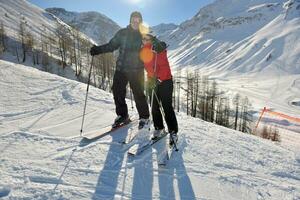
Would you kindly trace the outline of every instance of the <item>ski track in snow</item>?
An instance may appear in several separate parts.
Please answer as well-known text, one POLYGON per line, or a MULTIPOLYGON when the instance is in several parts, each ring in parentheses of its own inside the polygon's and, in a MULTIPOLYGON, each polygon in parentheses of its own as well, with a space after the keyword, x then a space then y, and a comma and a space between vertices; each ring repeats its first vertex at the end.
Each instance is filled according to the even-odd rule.
POLYGON ((126 136, 126 130, 110 137, 111 142, 105 142, 109 138, 103 138, 81 149, 77 148, 81 139, 70 139, 53 137, 21 132, 12 133, 0 137, 1 145, 10 144, 1 153, 0 167, 2 172, 1 176, 2 184, 10 185, 10 196, 18 199, 17 193, 28 193, 25 191, 35 191, 38 198, 42 197, 39 191, 50 198, 58 196, 65 198, 86 196, 84 198, 113 198, 152 199, 168 199, 176 196, 185 199, 218 199, 226 195, 234 199, 243 199, 247 193, 251 199, 256 199, 258 192, 264 199, 290 199, 299 196, 299 160, 295 159, 294 153, 272 143, 252 136, 248 136, 203 122, 195 126, 198 121, 185 116, 179 115, 179 121, 182 128, 178 145, 180 151, 174 153, 166 168, 159 168, 156 162, 157 152, 155 147, 134 158, 128 157, 121 144, 116 143, 126 136), (62 180, 58 179, 65 168, 62 180), (73 145, 73 148, 60 149, 73 145), (70 158, 70 164, 65 165, 70 158))

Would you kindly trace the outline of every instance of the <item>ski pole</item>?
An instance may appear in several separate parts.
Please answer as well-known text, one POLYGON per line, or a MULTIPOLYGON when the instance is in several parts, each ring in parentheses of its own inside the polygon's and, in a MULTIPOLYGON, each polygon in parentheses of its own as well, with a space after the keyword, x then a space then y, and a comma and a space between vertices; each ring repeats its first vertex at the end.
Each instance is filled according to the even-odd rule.
POLYGON ((82 136, 83 128, 83 127, 85 116, 87 101, 87 100, 89 89, 91 74, 93 66, 94 56, 92 56, 92 60, 91 61, 89 73, 88 77, 88 81, 86 93, 85 102, 83 113, 81 128, 80 132, 80 136, 82 136))
POLYGON ((132 90, 130 87, 130 93, 131 105, 132 111, 134 108, 133 103, 133 99, 132 90))
MULTIPOLYGON (((151 89, 150 106, 150 115, 149 117, 151 121, 152 115, 152 108, 153 104, 154 90, 156 86, 156 84, 154 88, 153 86, 151 89)), ((155 57, 154 68, 154 76, 156 76, 157 61, 157 53, 155 53, 155 57)))

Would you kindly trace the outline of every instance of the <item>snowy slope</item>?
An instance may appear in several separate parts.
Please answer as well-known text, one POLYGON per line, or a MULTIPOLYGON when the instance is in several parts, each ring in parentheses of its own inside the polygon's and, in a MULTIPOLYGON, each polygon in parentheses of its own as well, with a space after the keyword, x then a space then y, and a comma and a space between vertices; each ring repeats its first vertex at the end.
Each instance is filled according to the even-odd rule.
MULTIPOLYGON (((134 159, 127 156, 126 151, 127 147, 119 143, 127 134, 127 129, 109 135, 86 146, 80 145, 79 131, 85 96, 86 85, 37 70, 33 68, 0 60, 0 178, 0 198, 7 199, 160 199, 291 199, 300 199, 300 160, 299 143, 293 144, 288 141, 278 144, 188 117, 182 113, 177 114, 180 128, 178 144, 180 151, 174 154, 166 168, 157 167, 157 153, 163 143, 160 143, 140 156, 134 159)), ((115 115, 112 95, 92 87, 89 94, 84 131, 95 130, 110 124, 115 115)), ((130 110, 132 116, 137 111, 130 110)), ((293 142, 300 140, 297 136, 293 142)))
POLYGON ((61 8, 47 8, 46 11, 53 14, 68 24, 84 33, 98 43, 101 44, 109 41, 109 40, 120 28, 120 26, 110 19, 102 14, 97 12, 82 12, 82 13, 66 11, 65 9, 61 8))

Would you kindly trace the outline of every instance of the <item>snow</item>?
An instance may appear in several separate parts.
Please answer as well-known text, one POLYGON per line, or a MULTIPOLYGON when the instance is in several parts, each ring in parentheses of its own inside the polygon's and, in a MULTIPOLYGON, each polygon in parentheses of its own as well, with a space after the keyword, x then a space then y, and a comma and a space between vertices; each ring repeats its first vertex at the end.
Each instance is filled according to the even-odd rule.
POLYGON ((179 26, 172 23, 166 24, 163 23, 155 26, 153 26, 151 28, 150 33, 158 37, 162 34, 166 34, 166 32, 170 32, 178 27, 179 26))
MULTIPOLYGON (((128 129, 124 129, 113 134, 108 135, 89 144, 82 145, 79 135, 85 95, 86 85, 35 69, 30 67, 1 60, 0 90, 3 91, 0 100, 0 114, 1 118, 0 129, 0 195, 6 199, 295 199, 300 198, 300 160, 299 143, 284 141, 280 144, 271 142, 254 136, 241 133, 177 113, 180 128, 178 148, 180 152, 175 152, 166 167, 161 167, 157 165, 160 149, 165 143, 159 143, 136 158, 129 157, 126 152, 129 147, 120 143, 126 137, 128 129)), ((84 133, 109 125, 115 117, 113 100, 112 95, 91 86, 89 95, 84 129, 84 133)), ((135 115, 136 110, 130 110, 130 115, 135 115)))
MULTIPOLYGON (((299 124, 278 120, 282 141, 278 143, 269 141, 189 117, 182 113, 177 113, 179 125, 179 152, 175 152, 165 168, 157 165, 162 148, 166 146, 167 138, 135 158, 128 156, 127 151, 131 145, 120 144, 132 130, 130 126, 90 143, 83 143, 80 136, 81 121, 86 91, 86 84, 41 71, 33 67, 29 63, 17 64, 14 57, 3 54, 0 61, 0 199, 166 199, 300 199, 300 143, 299 124)), ((163 24, 157 27, 160 36, 170 44, 170 60, 175 68, 186 68, 209 72, 217 79, 227 93, 232 96, 238 91, 253 100, 254 107, 258 110, 265 106, 298 118, 300 110, 299 44, 299 32, 298 1, 260 0, 248 1, 218 0, 204 8, 193 18, 178 26, 163 24)), ((0 1, 1 14, 8 13, 9 18, 3 17, 9 33, 17 30, 19 21, 19 12, 23 13, 36 34, 43 24, 52 30, 57 19, 25 1, 0 1)), ((112 95, 91 86, 89 93, 84 128, 84 134, 109 126, 115 118, 114 104, 112 95)), ((130 109, 130 116, 136 116, 136 110, 130 109)), ((144 138, 140 135, 137 140, 132 144, 141 142, 144 138)), ((67 72, 66 77, 71 78, 71 72, 67 72)))

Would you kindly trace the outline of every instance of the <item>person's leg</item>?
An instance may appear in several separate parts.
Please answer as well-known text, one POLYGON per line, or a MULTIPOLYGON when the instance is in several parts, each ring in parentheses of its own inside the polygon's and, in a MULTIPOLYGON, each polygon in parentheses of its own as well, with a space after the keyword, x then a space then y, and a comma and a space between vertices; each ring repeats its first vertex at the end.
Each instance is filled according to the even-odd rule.
MULTIPOLYGON (((156 97, 155 96, 154 94, 153 99, 152 109, 151 109, 153 121, 154 127, 157 130, 159 130, 164 128, 162 115, 160 109, 159 104, 156 97)), ((156 92, 157 94, 157 90, 153 90, 156 92)), ((151 102, 151 97, 150 100, 151 102)), ((151 93, 152 95, 152 92, 151 93)))
POLYGON ((116 109, 116 114, 119 116, 126 117, 128 114, 128 110, 127 105, 125 100, 126 92, 126 88, 128 81, 128 80, 125 73, 118 71, 116 71, 113 78, 113 84, 112 89, 115 103, 116 109))
POLYGON ((139 115, 140 118, 147 119, 149 118, 149 110, 145 94, 144 93, 144 72, 143 70, 139 70, 141 71, 127 72, 127 73, 130 86, 132 90, 136 105, 139 115))
POLYGON ((161 101, 165 116, 165 119, 168 127, 168 131, 177 133, 178 131, 178 125, 176 117, 172 104, 172 97, 173 87, 173 83, 172 78, 171 80, 167 80, 161 83, 158 87, 159 87, 157 96, 161 101))

